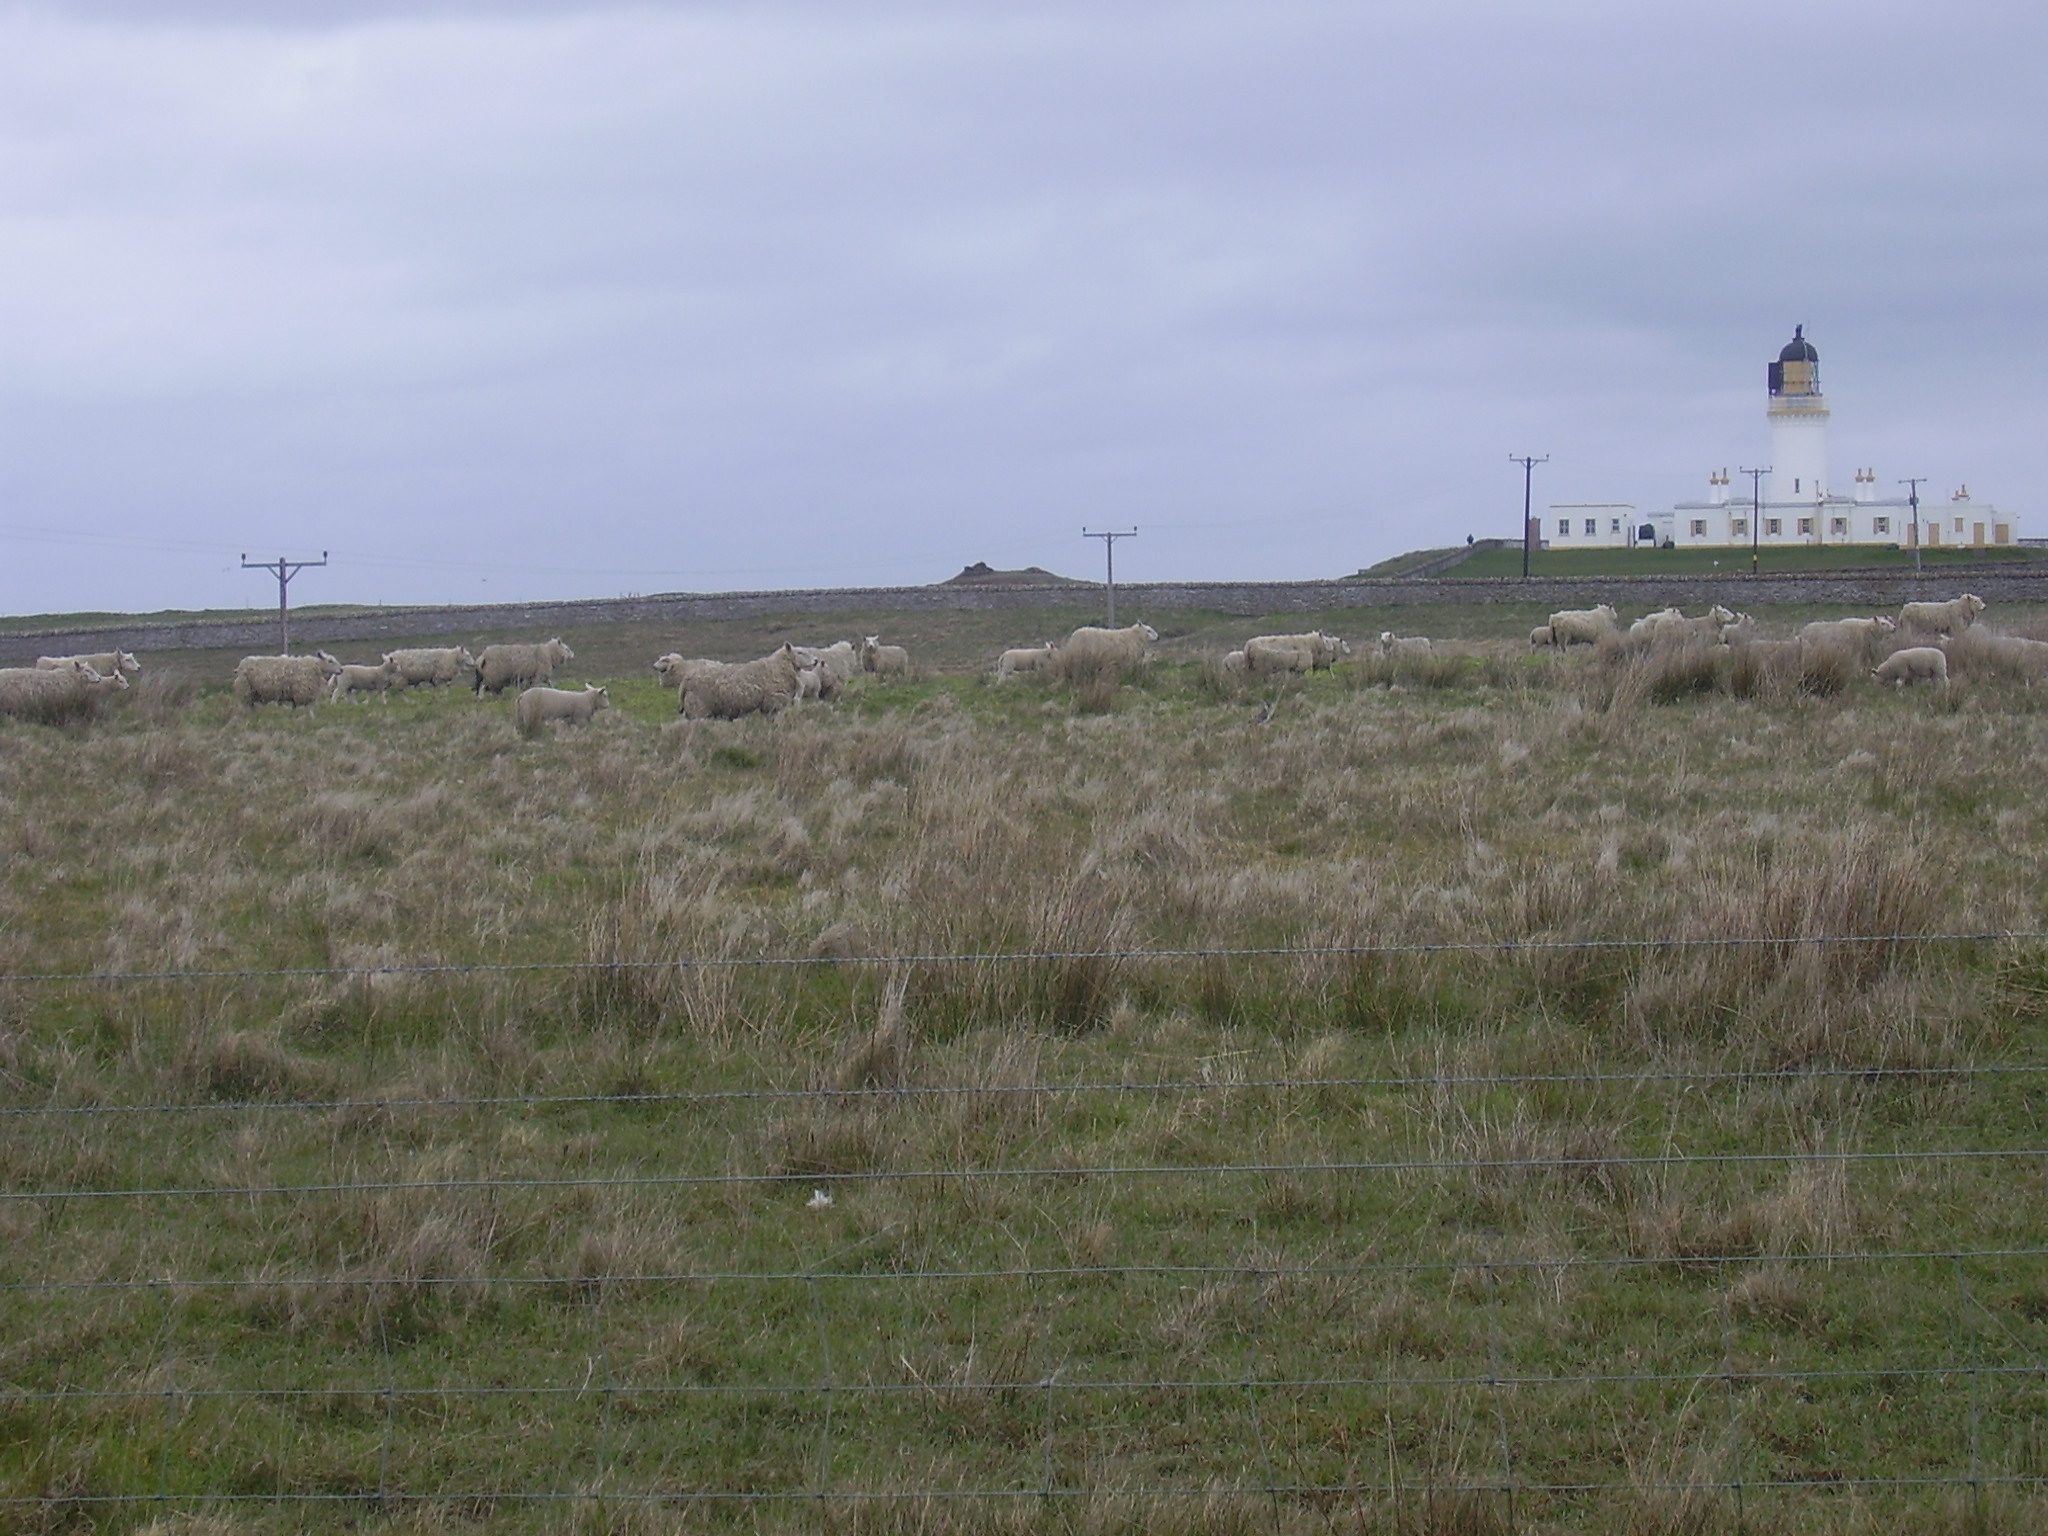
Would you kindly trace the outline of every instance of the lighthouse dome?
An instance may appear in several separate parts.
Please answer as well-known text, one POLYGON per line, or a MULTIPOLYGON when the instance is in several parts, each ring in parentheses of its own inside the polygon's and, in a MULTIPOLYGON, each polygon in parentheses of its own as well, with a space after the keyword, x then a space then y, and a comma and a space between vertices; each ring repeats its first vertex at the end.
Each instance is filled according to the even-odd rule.
POLYGON ((1818 353, 1811 343, 1805 340, 1803 334, 1803 325, 1795 326, 1795 337, 1781 350, 1779 362, 1803 362, 1814 363, 1818 361, 1818 353))

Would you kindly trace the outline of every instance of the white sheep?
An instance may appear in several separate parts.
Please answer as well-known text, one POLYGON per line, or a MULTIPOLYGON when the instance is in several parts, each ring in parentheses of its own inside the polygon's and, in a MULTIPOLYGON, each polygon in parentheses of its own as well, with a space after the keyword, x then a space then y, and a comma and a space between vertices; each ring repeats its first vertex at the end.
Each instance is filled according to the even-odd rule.
POLYGON ((465 646, 458 645, 450 647, 422 648, 402 648, 384 654, 383 660, 396 666, 402 686, 408 688, 421 685, 437 687, 455 682, 461 673, 474 670, 478 662, 465 646))
POLYGON ((1236 649, 1228 652, 1223 656, 1220 663, 1223 674, 1227 676, 1243 676, 1249 669, 1249 660, 1246 650, 1236 649))
POLYGON ((1304 673, 1332 668, 1342 658, 1351 654, 1351 646, 1339 636, 1314 631, 1297 634, 1255 636, 1246 641, 1244 647, 1248 669, 1255 674, 1304 673))
POLYGON ((232 687, 236 697, 251 708, 264 703, 282 703, 310 707, 317 703, 332 679, 340 672, 341 662, 323 650, 310 656, 281 655, 245 657, 237 666, 232 687))
POLYGON ((1548 625, 1552 633, 1552 643, 1562 648, 1577 644, 1596 644, 1605 637, 1619 632, 1618 615, 1611 605, 1603 604, 1590 609, 1560 611, 1550 615, 1548 625))
POLYGON ((133 654, 122 651, 56 657, 44 656, 37 657, 36 668, 48 670, 75 670, 82 666, 87 667, 103 678, 117 674, 137 674, 140 670, 139 662, 133 654))
POLYGON ((1874 669, 1872 675, 1879 683, 1892 683, 1901 686, 1911 682, 1928 681, 1943 685, 1949 681, 1948 657, 1938 646, 1906 647, 1893 653, 1874 669))
POLYGON ((1628 632, 1630 639, 1642 639, 1651 637, 1664 626, 1683 621, 1684 616, 1681 609, 1674 606, 1668 606, 1662 610, 1640 617, 1630 625, 1628 632))
POLYGON ((660 657, 651 666, 663 686, 679 690, 693 672, 715 668, 726 664, 706 659, 684 657, 679 653, 671 652, 660 657))
POLYGON ((1126 670, 1134 669, 1144 662, 1147 645, 1158 640, 1158 633, 1149 625, 1138 623, 1115 629, 1084 625, 1074 630, 1059 649, 1058 668, 1070 677, 1078 671, 1104 667, 1126 670))
POLYGON ((819 671, 818 697, 827 701, 836 699, 862 667, 858 651, 851 641, 841 640, 825 647, 792 646, 792 652, 800 669, 815 669, 819 671))
POLYGON ((797 695, 793 703, 800 703, 822 699, 825 682, 825 666, 821 663, 803 664, 799 658, 797 695))
POLYGON ((1867 660, 1875 656, 1879 645, 1898 628, 1889 616, 1814 620, 1802 626, 1798 637, 1803 645, 1843 650, 1867 660))
POLYGON ((1947 634, 1966 629, 1987 606, 1982 598, 1967 593, 1946 602, 1909 602, 1901 609, 1899 628, 1934 634, 1947 634))
POLYGON ((118 670, 105 677, 86 664, 56 668, 0 668, 0 714, 54 725, 92 716, 107 693, 128 689, 127 677, 118 670))
POLYGON ((1532 648, 1547 648, 1556 645, 1555 632, 1549 624, 1535 626, 1530 632, 1529 641, 1532 648))
POLYGON ((587 684, 581 691, 558 689, 546 686, 529 687, 519 694, 515 703, 515 718, 519 732, 528 738, 537 735, 549 721, 557 721, 575 725, 589 725, 595 712, 610 707, 608 688, 587 684))
POLYGON ((552 683, 554 668, 574 658, 574 651, 557 636, 539 644, 495 644, 486 647, 476 659, 475 693, 480 697, 486 690, 497 695, 512 686, 548 685, 552 683))
POLYGON ((997 682, 1004 681, 1019 673, 1044 671, 1053 667, 1059 648, 1052 643, 1042 641, 1037 646, 1008 649, 1002 652, 993 673, 997 682))
POLYGON ((329 700, 335 702, 357 693, 375 693, 388 702, 388 690, 405 686, 403 674, 397 663, 388 655, 376 666, 343 663, 329 685, 329 700))
POLYGON ((883 678, 908 678, 911 670, 909 655, 905 647, 880 643, 878 636, 870 635, 862 641, 859 653, 863 668, 867 672, 883 678))
POLYGON ((1382 631, 1379 637, 1379 645, 1383 659, 1394 661, 1415 660, 1434 656, 1434 646, 1428 637, 1401 637, 1390 631, 1382 631))
POLYGON ((795 702, 801 682, 792 647, 785 644, 769 655, 743 664, 696 663, 689 666, 679 690, 679 712, 689 719, 735 719, 752 713, 775 714, 795 702))

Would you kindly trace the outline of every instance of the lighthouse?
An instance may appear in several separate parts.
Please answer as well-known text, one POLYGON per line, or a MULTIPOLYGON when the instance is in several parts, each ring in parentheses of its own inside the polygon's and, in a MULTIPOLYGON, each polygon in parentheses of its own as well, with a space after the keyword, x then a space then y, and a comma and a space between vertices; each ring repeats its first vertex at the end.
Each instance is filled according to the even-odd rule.
POLYGON ((1819 386, 1817 349, 1804 338, 1802 324, 1768 369, 1768 418, 1771 435, 1771 475, 1767 504, 1812 507, 1826 496, 1826 429, 1830 412, 1819 386))

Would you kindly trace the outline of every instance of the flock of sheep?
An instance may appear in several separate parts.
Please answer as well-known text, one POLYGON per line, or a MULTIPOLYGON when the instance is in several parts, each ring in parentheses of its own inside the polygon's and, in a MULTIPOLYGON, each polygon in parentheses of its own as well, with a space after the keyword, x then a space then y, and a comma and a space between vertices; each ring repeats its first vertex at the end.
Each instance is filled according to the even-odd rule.
MULTIPOLYGON (((1946 685, 1949 675, 1948 643, 1971 627, 1987 606, 1980 596, 1966 594, 1944 602, 1907 602, 1896 621, 1886 615, 1810 621, 1794 639, 1772 640, 1762 637, 1754 621, 1716 604, 1703 616, 1689 617, 1673 606, 1635 620, 1624 634, 1613 606, 1557 612, 1530 633, 1533 648, 1614 645, 1649 648, 1690 643, 1754 646, 1765 650, 1834 651, 1862 659, 1877 681, 1900 685, 1923 681, 1946 685)), ((1984 643, 2023 672, 2048 674, 2048 642, 2009 636, 1992 636, 1984 643)))
MULTIPOLYGON (((1987 605, 1973 594, 1943 602, 1908 602, 1898 615, 1815 620, 1790 639, 1766 639, 1753 620, 1718 605, 1694 618, 1671 606, 1633 621, 1625 631, 1612 605, 1554 613, 1529 636, 1536 648, 1606 647, 1642 651, 1682 645, 1752 646, 1774 653, 1794 648, 1803 656, 1818 650, 1858 658, 1880 683, 1948 682, 1950 641, 1972 627, 1987 605)), ((469 681, 477 696, 517 689, 514 713, 520 731, 531 736, 551 722, 586 724, 610 703, 607 689, 594 684, 575 690, 553 687, 555 669, 575 657, 571 647, 556 637, 545 642, 492 644, 474 655, 464 646, 393 650, 374 665, 345 664, 328 653, 247 657, 237 666, 232 690, 243 703, 296 705, 469 681)), ((908 651, 872 636, 822 647, 788 645, 743 664, 665 654, 652 665, 663 686, 676 690, 678 713, 688 719, 731 719, 839 697, 856 675, 891 681, 913 675, 908 651)), ((34 668, 0 668, 0 713, 53 721, 90 713, 107 693, 127 688, 141 664, 128 652, 40 658, 34 668)), ((1072 679, 1092 673, 1125 673, 1142 664, 1159 634, 1141 623, 1114 629, 1083 625, 1062 641, 1004 650, 992 670, 998 684, 1024 674, 1053 673, 1072 679)), ((1315 632, 1255 636, 1221 658, 1225 675, 1273 677, 1327 670, 1352 653, 1351 645, 1336 635, 1315 632)), ((2020 673, 2048 676, 2048 642, 1979 633, 1973 643, 2020 673)), ((1383 658, 1403 662, 1436 654, 1431 639, 1385 632, 1377 640, 1383 658)))

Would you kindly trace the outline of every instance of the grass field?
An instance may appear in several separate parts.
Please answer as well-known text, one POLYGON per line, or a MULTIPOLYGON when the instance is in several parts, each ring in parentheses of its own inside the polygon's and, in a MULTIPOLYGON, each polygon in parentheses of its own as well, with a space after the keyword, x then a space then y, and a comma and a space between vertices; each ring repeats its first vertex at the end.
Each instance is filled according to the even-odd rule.
POLYGON ((576 678, 613 679, 613 708, 587 730, 520 740, 506 704, 447 693, 295 714, 235 707, 217 657, 145 658, 145 684, 95 724, 0 731, 0 1530, 463 1530, 2015 1532, 2042 1528, 2048 1299, 2041 1116, 2048 945, 2020 939, 1891 940, 2048 927, 2048 692, 1963 649, 1949 690, 1902 693, 1721 654, 1528 656, 1516 639, 1540 614, 1403 609, 1399 628, 1459 638, 1434 660, 1246 687, 1213 661, 1254 625, 1185 615, 1149 671, 1111 690, 981 680, 991 648, 1065 629, 1014 615, 878 616, 928 664, 924 678, 766 720, 682 723, 644 668, 671 645, 744 656, 795 632, 779 622, 577 635, 576 678))

